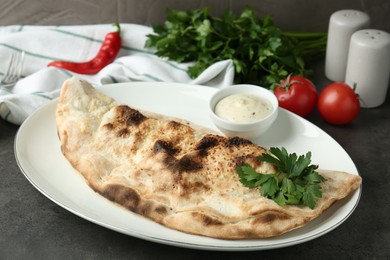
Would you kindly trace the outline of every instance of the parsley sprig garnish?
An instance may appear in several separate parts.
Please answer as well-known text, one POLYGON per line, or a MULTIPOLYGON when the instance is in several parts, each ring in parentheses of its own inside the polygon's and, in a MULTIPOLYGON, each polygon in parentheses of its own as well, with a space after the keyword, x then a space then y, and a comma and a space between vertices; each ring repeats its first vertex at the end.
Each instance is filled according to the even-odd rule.
POLYGON ((312 209, 315 208, 317 202, 322 196, 321 183, 326 180, 316 171, 318 165, 311 165, 311 151, 298 157, 296 153, 289 154, 285 148, 278 148, 272 147, 269 154, 265 153, 256 159, 273 164, 277 169, 276 173, 268 174, 257 173, 249 164, 244 164, 235 169, 239 175, 241 183, 250 188, 259 188, 261 195, 271 199, 280 205, 297 205, 302 203, 312 209))

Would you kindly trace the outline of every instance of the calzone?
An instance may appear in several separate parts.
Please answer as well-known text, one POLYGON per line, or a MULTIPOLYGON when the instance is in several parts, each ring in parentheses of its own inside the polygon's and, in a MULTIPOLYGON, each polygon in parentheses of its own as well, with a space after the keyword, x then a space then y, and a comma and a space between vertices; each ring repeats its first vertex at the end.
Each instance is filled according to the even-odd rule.
POLYGON ((237 166, 247 163, 261 173, 271 173, 275 171, 274 166, 255 159, 268 150, 247 140, 235 137, 229 138, 183 120, 136 109, 120 103, 98 91, 87 82, 74 77, 63 83, 56 111, 56 122, 62 153, 74 168, 83 176, 90 187, 102 196, 131 211, 173 229, 193 234, 226 239, 263 238, 276 236, 300 227, 317 217, 337 201, 344 198, 359 188, 362 180, 359 176, 337 171, 319 170, 320 174, 327 179, 322 184, 323 195, 314 209, 303 206, 280 206, 273 201, 261 196, 258 189, 247 188, 239 181, 239 177, 235 170, 237 166))

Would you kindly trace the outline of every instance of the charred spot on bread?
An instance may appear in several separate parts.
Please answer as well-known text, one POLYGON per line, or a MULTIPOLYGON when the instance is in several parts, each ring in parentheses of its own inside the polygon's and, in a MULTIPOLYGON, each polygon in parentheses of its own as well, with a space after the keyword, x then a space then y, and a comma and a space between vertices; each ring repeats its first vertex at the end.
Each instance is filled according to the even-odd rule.
POLYGON ((178 160, 173 169, 181 172, 182 171, 197 171, 202 169, 203 167, 203 165, 198 161, 197 157, 196 157, 189 155, 184 155, 183 157, 178 160))
POLYGON ((142 123, 142 122, 148 118, 144 116, 144 115, 137 110, 133 109, 128 106, 124 105, 120 105, 116 107, 117 117, 118 122, 130 126, 138 125, 142 123))
POLYGON ((135 211, 138 206, 141 199, 140 198, 139 194, 133 189, 132 188, 117 184, 111 184, 106 186, 105 186, 103 190, 100 192, 103 196, 112 201, 124 206, 126 208, 132 211, 135 211))
POLYGON ((212 148, 219 144, 221 139, 216 136, 212 135, 208 135, 206 136, 200 140, 196 146, 196 150, 207 150, 212 148))
POLYGON ((137 208, 136 212, 144 216, 145 216, 149 215, 152 209, 152 203, 148 202, 146 202, 144 203, 137 208))
POLYGON ((203 167, 201 163, 195 158, 189 155, 185 155, 179 159, 177 159, 172 156, 167 156, 164 162, 166 164, 167 168, 173 171, 174 172, 184 172, 184 171, 188 172, 201 170, 203 167))
POLYGON ((102 126, 108 130, 113 130, 114 129, 114 125, 112 123, 108 123, 102 126))
POLYGON ((154 209, 156 213, 160 214, 161 215, 166 215, 168 212, 167 208, 164 206, 159 206, 154 209))
POLYGON ((194 219, 200 222, 205 226, 211 226, 211 225, 215 226, 219 226, 224 224, 223 222, 217 219, 199 212, 192 212, 191 214, 194 219))
POLYGON ((129 134, 129 130, 127 128, 123 128, 119 130, 118 129, 117 136, 120 137, 124 137, 128 135, 129 134))
POLYGON ((179 152, 179 149, 175 147, 172 143, 162 140, 157 140, 154 145, 153 148, 154 153, 165 152, 168 154, 173 156, 179 152))
POLYGON ((230 137, 232 138, 228 138, 225 143, 226 147, 239 147, 245 145, 251 144, 253 143, 249 140, 243 138, 237 137, 230 137))
POLYGON ((208 185, 198 181, 194 182, 190 182, 182 180, 180 183, 180 185, 182 188, 180 194, 183 197, 188 197, 192 195, 190 194, 197 193, 201 193, 201 192, 210 190, 212 188, 208 185))
POLYGON ((264 224, 271 223, 277 220, 281 221, 285 221, 291 219, 291 216, 283 212, 274 211, 274 210, 272 211, 265 212, 262 214, 253 214, 259 216, 253 221, 257 224, 264 224))
POLYGON ((170 122, 169 120, 168 127, 169 128, 170 128, 174 130, 176 130, 182 127, 183 124, 180 123, 172 120, 170 122))
POLYGON ((208 151, 219 144, 220 144, 221 140, 221 138, 216 136, 210 135, 208 135, 204 137, 196 144, 195 150, 197 150, 199 155, 203 157, 205 157, 208 155, 208 151))

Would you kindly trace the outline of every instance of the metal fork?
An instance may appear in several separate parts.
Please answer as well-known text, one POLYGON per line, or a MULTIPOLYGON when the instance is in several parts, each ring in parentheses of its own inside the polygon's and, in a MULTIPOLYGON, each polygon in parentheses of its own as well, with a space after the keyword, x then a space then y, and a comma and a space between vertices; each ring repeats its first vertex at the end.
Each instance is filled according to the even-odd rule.
POLYGON ((16 84, 16 83, 21 77, 22 70, 24 57, 25 54, 23 50, 22 52, 13 52, 11 55, 10 61, 7 69, 5 73, 0 82, 0 87, 10 87, 16 84))

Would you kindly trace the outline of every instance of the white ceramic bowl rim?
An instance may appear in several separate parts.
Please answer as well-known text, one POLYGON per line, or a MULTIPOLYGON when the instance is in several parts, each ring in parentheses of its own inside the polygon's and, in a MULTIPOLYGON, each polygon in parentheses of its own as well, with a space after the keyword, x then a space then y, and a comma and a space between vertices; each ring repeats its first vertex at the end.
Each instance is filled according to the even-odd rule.
POLYGON ((214 119, 217 120, 221 127, 232 130, 238 130, 238 128, 245 128, 246 130, 250 130, 258 128, 258 125, 266 122, 270 118, 276 116, 278 107, 278 101, 275 95, 271 91, 260 86, 253 85, 247 84, 237 84, 225 88, 218 91, 212 96, 210 100, 209 105, 210 112, 214 119), (222 118, 215 114, 214 110, 216 105, 221 99, 225 97, 237 93, 248 93, 256 95, 266 99, 271 102, 273 109, 271 113, 265 117, 259 120, 252 122, 243 122, 238 123, 222 118))

